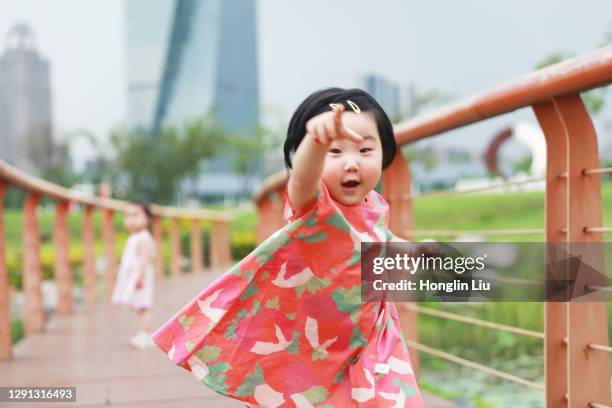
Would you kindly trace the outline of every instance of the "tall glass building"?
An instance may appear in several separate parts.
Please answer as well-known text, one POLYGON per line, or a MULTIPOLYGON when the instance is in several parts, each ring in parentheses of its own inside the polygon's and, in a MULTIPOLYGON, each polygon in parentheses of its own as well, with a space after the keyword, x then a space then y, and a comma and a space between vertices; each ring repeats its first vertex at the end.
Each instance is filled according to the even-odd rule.
MULTIPOLYGON (((256 14, 255 0, 127 0, 125 4, 126 10, 126 24, 128 96, 128 123, 132 126, 154 133, 167 124, 179 124, 186 120, 205 114, 213 108, 218 120, 226 130, 240 133, 245 137, 253 136, 258 122, 258 106, 259 100, 257 58, 256 14)), ((208 162, 202 175, 198 181, 198 190, 202 196, 220 198, 236 196, 243 191, 244 181, 232 173, 232 164, 230 155, 224 155, 208 162)), ((257 185, 254 179, 250 189, 257 185)))
POLYGON ((25 23, 18 23, 11 28, 6 36, 5 48, 0 58, 0 158, 10 164, 18 167, 33 174, 39 174, 41 170, 51 165, 55 155, 52 131, 52 116, 49 62, 38 52, 32 30, 25 23))

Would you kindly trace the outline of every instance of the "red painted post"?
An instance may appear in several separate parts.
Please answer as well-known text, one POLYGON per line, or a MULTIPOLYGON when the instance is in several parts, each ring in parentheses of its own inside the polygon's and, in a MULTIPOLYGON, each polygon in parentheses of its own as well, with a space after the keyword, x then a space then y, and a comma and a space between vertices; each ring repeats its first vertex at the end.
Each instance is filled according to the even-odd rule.
MULTIPOLYGON (((116 268, 116 258, 114 249, 115 241, 115 236, 113 222, 114 211, 108 208, 102 208, 102 228, 106 266, 106 275, 107 295, 109 299, 112 295, 115 280, 116 268)), ((109 183, 102 183, 99 188, 100 198, 111 198, 111 189, 109 183)))
POLYGON ((102 208, 102 223, 104 246, 104 250, 106 262, 106 274, 107 294, 109 298, 112 296, 112 291, 114 286, 116 262, 116 258, 114 249, 115 241, 115 236, 113 222, 113 210, 106 208, 102 208))
POLYGON ((286 224, 286 221, 283 216, 283 199, 286 188, 286 182, 285 184, 269 192, 256 203, 258 215, 257 236, 258 243, 263 242, 266 238, 286 224))
POLYGON ((211 221, 211 241, 210 243, 211 247, 210 251, 211 255, 211 269, 227 266, 231 263, 231 247, 229 229, 229 223, 225 221, 211 221))
POLYGON ((95 289, 96 281, 95 258, 94 246, 95 242, 93 222, 93 212, 94 208, 91 206, 85 206, 84 210, 83 227, 82 238, 83 236, 84 256, 84 278, 83 276, 84 284, 85 300, 87 304, 93 304, 95 301, 95 289))
POLYGON ((25 297, 24 324, 24 331, 26 335, 43 330, 44 322, 44 314, 41 283, 42 279, 42 273, 40 257, 40 243, 39 230, 36 212, 40 197, 36 194, 30 193, 25 200, 23 208, 24 219, 23 232, 23 285, 25 297))
POLYGON ((171 248, 171 276, 178 276, 181 272, 181 268, 180 261, 181 257, 180 228, 179 220, 176 217, 171 220, 170 232, 171 248))
POLYGON ((10 307, 10 297, 8 281, 8 273, 6 261, 4 230, 4 195, 7 187, 4 182, 0 182, 0 359, 10 359, 12 356, 12 341, 11 330, 10 307))
MULTIPOLYGON (((558 176, 567 170, 567 157, 568 141, 563 121, 556 108, 555 104, 552 100, 534 105, 533 109, 545 136, 547 147, 547 160, 545 210, 545 225, 546 235, 545 242, 552 243, 559 243, 566 242, 567 238, 561 229, 567 227, 567 179, 563 179, 558 176)), ((546 389, 546 407, 566 406, 565 396, 567 392, 568 370, 568 361, 567 346, 564 340, 567 335, 567 324, 568 304, 564 302, 545 302, 545 322, 544 326, 545 336, 544 350, 545 354, 544 368, 546 389)), ((547 264, 553 264, 557 259, 557 253, 550 246, 547 250, 547 264)))
MULTIPOLYGON (((569 95, 554 98, 554 103, 566 130, 568 139, 567 206, 567 241, 571 243, 580 242, 603 242, 602 232, 585 232, 584 228, 590 226, 602 226, 601 188, 599 174, 587 175, 582 174, 583 169, 599 167, 599 157, 597 136, 589 115, 579 95, 569 95)), ((610 406, 610 372, 607 353, 588 348, 589 343, 608 345, 608 323, 606 302, 571 301, 569 305, 567 325, 568 331, 568 407, 589 406, 591 401, 610 406)), ((582 261, 601 273, 605 275, 602 251, 588 251, 583 254, 582 261)))
POLYGON ((54 231, 55 257, 55 268, 54 279, 58 293, 58 299, 57 312, 60 314, 69 314, 73 312, 72 291, 72 272, 69 257, 69 234, 67 217, 70 203, 67 201, 61 201, 56 204, 56 209, 54 231))
MULTIPOLYGON (((389 213, 390 217, 389 224, 391 230, 397 237, 411 241, 412 237, 403 231, 412 229, 413 221, 413 215, 411 191, 412 191, 412 178, 409 165, 402 155, 401 151, 398 151, 392 164, 383 174, 383 196, 390 206, 389 213)), ((396 305, 402 327, 402 331, 406 340, 410 340, 414 342, 418 342, 418 313, 404 306, 411 303, 398 302, 396 305)), ((410 348, 409 352, 415 374, 418 378, 419 366, 419 355, 418 351, 410 348)))
POLYGON ((200 223, 198 220, 192 220, 191 231, 191 236, 190 243, 192 267, 194 272, 202 272, 204 271, 202 251, 202 241, 200 223))
POLYGON ((156 258, 155 262, 156 266, 156 277, 160 278, 164 276, 164 268, 163 245, 163 232, 162 221, 160 216, 154 216, 152 222, 153 237, 156 244, 156 258))

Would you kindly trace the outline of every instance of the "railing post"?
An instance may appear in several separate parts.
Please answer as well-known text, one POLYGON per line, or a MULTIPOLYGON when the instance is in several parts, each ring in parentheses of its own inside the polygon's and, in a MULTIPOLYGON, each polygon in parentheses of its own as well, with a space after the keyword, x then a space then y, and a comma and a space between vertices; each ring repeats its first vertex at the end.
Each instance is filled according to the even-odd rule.
POLYGON ((93 221, 93 212, 94 208, 88 205, 84 207, 83 230, 82 234, 84 251, 84 265, 83 278, 84 284, 85 300, 87 304, 93 304, 95 301, 95 289, 96 281, 95 258, 94 247, 95 243, 93 221))
POLYGON ((55 256, 55 265, 54 280, 57 288, 58 298, 57 312, 61 314, 68 314, 73 311, 72 292, 72 274, 69 257, 69 236, 67 216, 70 204, 69 201, 59 201, 56 205, 54 232, 55 256))
POLYGON ((229 265, 231 261, 230 245, 229 222, 215 220, 211 222, 211 238, 210 240, 211 268, 223 267, 229 265))
MULTIPOLYGON (((390 206, 389 213, 390 218, 389 225, 392 232, 399 237, 411 241, 413 237, 403 232, 412 229, 413 221, 413 215, 411 191, 412 191, 412 178, 409 165, 402 155, 401 150, 398 151, 393 162, 383 174, 383 196, 390 206)), ((406 303, 400 302, 397 306, 399 316, 402 327, 402 331, 406 340, 418 342, 418 313, 405 307, 406 303)), ((418 351, 410 348, 409 352, 415 374, 418 378, 419 364, 419 355, 418 351)))
POLYGON ((192 268, 194 272, 202 272, 204 269, 203 265, 202 248, 202 243, 200 223, 199 220, 192 220, 190 245, 191 253, 192 268))
MULTIPOLYGON (((583 175, 583 168, 599 168, 599 157, 597 136, 589 115, 579 95, 569 95, 554 98, 554 102, 565 126, 568 138, 568 169, 567 173, 568 201, 568 210, 567 241, 571 243, 580 242, 603 242, 602 232, 585 232, 585 226, 602 226, 601 188, 599 174, 583 175)), ((610 405, 610 372, 607 355, 587 347, 589 343, 608 345, 608 323, 606 302, 571 301, 569 305, 567 326, 568 330, 568 403, 570 407, 589 406, 590 401, 610 405)), ((605 275, 602 251, 588 251, 583 254, 582 261, 601 273, 605 275)))
POLYGON ((152 225, 153 237, 156 244, 156 256, 155 260, 156 270, 156 277, 160 278, 164 276, 164 268, 163 245, 163 235, 162 220, 160 216, 154 214, 152 221, 152 225))
MULTIPOLYGON (((552 100, 534 105, 533 109, 541 127, 546 139, 547 161, 545 205, 545 226, 546 234, 545 243, 564 243, 568 239, 561 229, 567 226, 567 179, 563 179, 558 176, 567 170, 567 157, 568 141, 563 121, 556 108, 555 104, 552 100)), ((546 407, 566 406, 565 396, 567 392, 568 370, 568 355, 566 346, 568 302, 545 302, 545 312, 544 321, 545 341, 544 346, 545 356, 544 367, 546 390, 546 407)), ((552 265, 557 259, 557 254, 552 246, 547 247, 546 260, 547 265, 552 265)))
POLYGON ((8 273, 6 261, 4 230, 4 196, 6 189, 6 183, 0 181, 0 359, 10 359, 12 356, 12 341, 11 330, 10 303, 8 279, 8 273))
POLYGON ((181 267, 180 263, 181 257, 180 227, 178 218, 172 218, 170 228, 171 254, 171 269, 170 267, 171 275, 174 276, 181 274, 181 267))
POLYGON ((285 184, 269 192, 257 202, 258 221, 257 228, 257 242, 260 243, 277 230, 283 227, 287 223, 283 216, 283 199, 286 188, 286 182, 285 184))
POLYGON ((108 208, 102 208, 102 224, 105 256, 106 262, 106 270, 105 277, 107 288, 107 295, 111 298, 113 289, 115 277, 115 270, 116 260, 114 247, 115 240, 115 236, 113 222, 113 210, 108 208))
POLYGON ((44 314, 41 283, 42 279, 42 274, 40 256, 40 243, 39 230, 36 212, 40 197, 36 194, 30 193, 25 200, 23 210, 24 221, 23 234, 23 285, 25 297, 24 324, 24 331, 26 335, 43 329, 44 321, 44 314))

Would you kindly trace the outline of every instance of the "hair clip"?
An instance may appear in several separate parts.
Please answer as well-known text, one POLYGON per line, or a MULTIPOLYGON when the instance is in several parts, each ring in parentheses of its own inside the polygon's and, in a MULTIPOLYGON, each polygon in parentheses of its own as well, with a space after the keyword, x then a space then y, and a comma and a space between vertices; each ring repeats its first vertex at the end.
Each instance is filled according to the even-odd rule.
POLYGON ((351 108, 355 113, 360 113, 361 111, 358 105, 352 101, 351 100, 347 100, 347 102, 351 108))
POLYGON ((329 106, 333 109, 340 108, 342 105, 341 104, 333 103, 329 103, 329 106))

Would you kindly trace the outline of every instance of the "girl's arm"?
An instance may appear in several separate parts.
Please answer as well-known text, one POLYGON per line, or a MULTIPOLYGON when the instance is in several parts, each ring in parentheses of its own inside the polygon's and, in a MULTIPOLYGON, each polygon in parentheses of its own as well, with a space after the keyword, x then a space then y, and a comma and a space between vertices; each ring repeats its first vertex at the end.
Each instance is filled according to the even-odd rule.
POLYGON ((341 116, 344 109, 344 105, 340 105, 331 112, 324 112, 310 119, 306 125, 307 133, 297 149, 293 157, 293 168, 288 182, 287 191, 292 208, 296 212, 312 200, 317 194, 327 152, 332 140, 343 137, 359 142, 364 141, 360 135, 341 124, 341 116))
POLYGON ((305 137, 298 147, 294 155, 291 174, 288 182, 287 191, 292 208, 296 212, 303 207, 315 197, 319 189, 319 182, 323 169, 325 158, 328 148, 328 144, 318 144, 310 133, 306 133, 305 137))
POLYGON ((147 249, 146 242, 142 239, 138 247, 138 252, 139 258, 137 274, 136 284, 136 288, 139 288, 143 286, 143 281, 142 279, 144 275, 146 268, 150 261, 150 255, 147 249))

